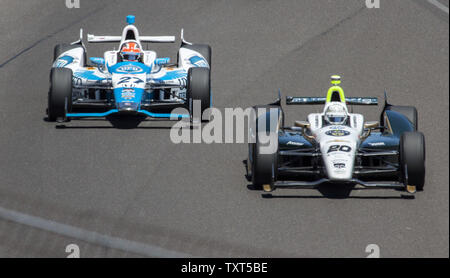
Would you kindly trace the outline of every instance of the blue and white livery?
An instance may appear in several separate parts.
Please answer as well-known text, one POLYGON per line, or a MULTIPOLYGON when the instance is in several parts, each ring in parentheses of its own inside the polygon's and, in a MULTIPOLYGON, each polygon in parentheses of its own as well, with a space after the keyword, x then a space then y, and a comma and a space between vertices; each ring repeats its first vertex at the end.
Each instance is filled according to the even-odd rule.
POLYGON ((80 40, 69 45, 58 45, 55 49, 55 58, 52 68, 48 113, 49 120, 64 121, 76 118, 89 117, 104 117, 114 114, 132 114, 157 118, 177 118, 192 117, 192 104, 195 99, 202 102, 202 111, 211 106, 210 72, 211 54, 211 48, 207 45, 193 44, 184 40, 183 29, 181 33, 181 45, 176 63, 171 63, 168 57, 159 58, 156 52, 151 50, 144 50, 144 43, 175 43, 175 36, 140 36, 139 31, 134 24, 135 16, 127 16, 127 24, 124 28, 121 36, 97 36, 88 34, 87 39, 88 43, 119 43, 118 50, 106 51, 103 57, 93 57, 89 59, 92 66, 86 64, 87 57, 81 29, 80 40), (120 49, 129 42, 133 42, 142 50, 142 54, 137 61, 129 61, 123 60, 120 54, 120 49), (72 74, 70 89, 68 84, 64 84, 64 76, 72 74), (176 114, 171 112, 176 108, 185 108, 186 113, 176 114))

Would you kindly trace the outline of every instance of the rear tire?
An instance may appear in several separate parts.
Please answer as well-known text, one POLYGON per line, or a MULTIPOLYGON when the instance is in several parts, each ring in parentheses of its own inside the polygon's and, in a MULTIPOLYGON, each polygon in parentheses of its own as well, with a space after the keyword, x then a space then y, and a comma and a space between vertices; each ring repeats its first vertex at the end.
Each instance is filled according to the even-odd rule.
MULTIPOLYGON (((201 101, 201 112, 200 117, 202 117, 205 110, 211 106, 211 97, 210 74, 210 70, 207 68, 202 68, 198 67, 194 68, 189 68, 187 78, 188 78, 187 85, 187 104, 189 105, 189 109, 192 120, 194 116, 193 109, 194 101, 197 100, 201 101)), ((205 120, 208 121, 209 119, 209 115, 205 115, 207 116, 205 120)))
POLYGON ((205 44, 197 44, 187 45, 183 45, 182 48, 190 49, 199 53, 205 58, 209 65, 210 69, 212 68, 211 58, 212 56, 212 51, 210 46, 205 44))
POLYGON ((401 135, 400 142, 400 148, 399 152, 400 164, 403 181, 406 185, 414 185, 418 191, 422 191, 424 187, 425 177, 425 140, 424 135, 420 132, 406 132, 401 135))
MULTIPOLYGON (((63 44, 59 44, 54 47, 54 54, 53 61, 57 61, 55 60, 63 53, 69 50, 81 47, 79 44, 72 45, 64 43, 63 44)), ((83 62, 84 62, 83 66, 87 64, 87 56, 85 51, 83 51, 84 55, 83 62)))
POLYGON ((51 86, 49 91, 48 100, 48 108, 47 112, 49 121, 66 120, 66 112, 71 112, 72 108, 72 70, 67 68, 52 68, 50 76, 50 82, 51 86))
POLYGON ((416 131, 418 130, 418 113, 416 108, 412 106, 390 106, 385 109, 397 112, 405 116, 414 126, 416 131))

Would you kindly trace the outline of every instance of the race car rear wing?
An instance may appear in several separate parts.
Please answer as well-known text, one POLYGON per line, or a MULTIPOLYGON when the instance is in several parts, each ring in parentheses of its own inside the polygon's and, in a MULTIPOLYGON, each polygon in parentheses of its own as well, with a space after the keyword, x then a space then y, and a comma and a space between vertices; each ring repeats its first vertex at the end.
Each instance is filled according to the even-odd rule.
MULTIPOLYGON (((326 97, 297 97, 287 96, 286 99, 286 104, 289 105, 316 105, 325 104, 326 102, 326 97)), ((345 100, 346 100, 346 104, 351 105, 378 105, 378 98, 376 97, 346 97, 345 100)))
MULTIPOLYGON (((122 38, 121 36, 96 36, 92 34, 88 34, 87 37, 89 43, 110 43, 115 42, 113 43, 121 42, 122 38)), ((156 43, 174 43, 175 41, 175 36, 140 36, 139 39, 141 42, 156 43)))

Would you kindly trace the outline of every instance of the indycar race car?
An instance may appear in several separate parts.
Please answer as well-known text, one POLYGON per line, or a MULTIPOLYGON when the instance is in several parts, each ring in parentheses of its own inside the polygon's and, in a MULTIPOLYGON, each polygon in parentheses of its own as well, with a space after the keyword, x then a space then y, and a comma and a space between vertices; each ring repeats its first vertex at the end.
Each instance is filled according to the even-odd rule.
POLYGON ((281 104, 281 97, 272 105, 254 106, 254 111, 263 110, 255 114, 256 125, 250 127, 249 136, 255 139, 249 143, 249 159, 245 161, 247 168, 247 178, 256 187, 268 192, 278 188, 316 188, 322 184, 348 184, 370 188, 388 188, 405 190, 410 193, 423 190, 425 178, 425 142, 424 135, 418 131, 417 111, 415 107, 407 106, 396 106, 388 104, 385 92, 385 103, 379 122, 365 122, 362 114, 349 113, 347 105, 378 105, 378 99, 370 97, 345 97, 344 92, 340 85, 340 76, 332 76, 332 84, 326 97, 286 97, 286 105, 302 105, 325 104, 323 112, 309 114, 306 121, 296 121, 293 127, 284 127, 284 113, 281 104), (272 133, 274 147, 272 152, 261 151, 270 144, 260 138, 272 133), (274 124, 270 125, 270 118, 274 124))
POLYGON ((156 52, 149 50, 143 50, 143 43, 175 43, 175 36, 140 36, 138 30, 134 25, 135 17, 131 15, 126 18, 128 25, 124 28, 121 36, 102 36, 88 35, 88 43, 119 43, 118 50, 106 51, 103 58, 91 57, 90 61, 94 66, 87 65, 86 49, 83 40, 83 33, 80 29, 80 40, 73 43, 57 45, 54 50, 54 61, 51 71, 47 113, 49 121, 67 121, 74 118, 95 117, 105 117, 111 115, 137 115, 145 117, 178 119, 192 117, 193 103, 194 99, 200 101, 201 113, 211 106, 210 72, 211 64, 211 47, 203 44, 193 44, 186 41, 181 30, 181 46, 178 52, 178 59, 176 64, 170 63, 170 58, 158 58, 156 52), (172 114, 173 109, 182 107, 186 113, 172 114))

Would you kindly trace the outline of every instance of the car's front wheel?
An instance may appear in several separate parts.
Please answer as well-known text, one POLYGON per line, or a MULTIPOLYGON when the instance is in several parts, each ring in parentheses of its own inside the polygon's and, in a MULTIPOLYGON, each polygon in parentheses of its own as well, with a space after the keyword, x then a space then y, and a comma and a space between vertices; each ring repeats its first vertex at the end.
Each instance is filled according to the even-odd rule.
POLYGON ((50 76, 50 88, 48 98, 48 108, 47 112, 49 121, 59 121, 66 120, 66 113, 71 112, 72 106, 72 70, 67 68, 52 68, 50 76))
MULTIPOLYGON (((200 119, 204 113, 206 109, 210 108, 211 104, 211 97, 210 74, 209 68, 195 67, 188 70, 187 83, 187 103, 189 107, 190 114, 192 119, 197 115, 194 112, 194 101, 200 101, 200 119)), ((202 120, 209 120, 209 115, 205 115, 206 117, 202 120)))
POLYGON ((423 190, 425 181, 425 139, 423 133, 419 132, 406 132, 401 135, 400 141, 399 154, 400 165, 403 181, 406 185, 412 185, 416 187, 416 189, 420 191, 423 190))
POLYGON ((249 159, 250 165, 249 165, 253 186, 258 189, 264 189, 264 191, 272 191, 275 180, 276 181, 278 173, 278 133, 279 125, 281 115, 279 109, 276 107, 268 105, 262 106, 255 106, 256 123, 255 125, 256 129, 251 131, 251 135, 254 140, 255 141, 249 144, 249 159), (276 125, 270 125, 271 116, 278 120, 276 125), (266 121, 266 125, 260 125, 265 128, 261 131, 259 123, 261 121, 266 121), (264 113, 260 114, 258 112, 259 108, 265 110, 264 113), (267 138, 262 139, 263 136, 267 138))

